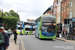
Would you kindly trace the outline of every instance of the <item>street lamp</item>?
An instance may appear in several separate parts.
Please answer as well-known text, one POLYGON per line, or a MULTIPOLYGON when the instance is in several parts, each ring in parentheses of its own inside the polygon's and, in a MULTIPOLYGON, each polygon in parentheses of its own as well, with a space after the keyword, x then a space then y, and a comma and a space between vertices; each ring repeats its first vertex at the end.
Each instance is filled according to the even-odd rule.
MULTIPOLYGON (((18 11, 17 10, 17 15, 18 17, 18 12, 21 12, 21 10, 20 10, 18 11)), ((22 30, 20 30, 20 36, 22 34, 22 30)), ((21 27, 22 29, 22 24, 21 27)))
POLYGON ((2 27, 3 16, 3 8, 2 10, 2 14, 1 25, 2 27))
POLYGON ((21 12, 21 10, 20 10, 18 11, 17 12, 17 18, 18 16, 18 12, 21 12))
POLYGON ((2 20, 3 18, 3 8, 2 10, 2 20))

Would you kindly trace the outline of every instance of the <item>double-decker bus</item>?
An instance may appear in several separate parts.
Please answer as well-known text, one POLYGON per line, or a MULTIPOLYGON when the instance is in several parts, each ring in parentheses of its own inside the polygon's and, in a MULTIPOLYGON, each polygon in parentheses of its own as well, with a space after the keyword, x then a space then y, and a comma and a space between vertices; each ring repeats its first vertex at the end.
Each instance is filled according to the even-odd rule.
POLYGON ((35 29, 35 25, 34 27, 35 23, 33 22, 24 22, 25 26, 25 30, 26 34, 34 34, 35 30, 34 32, 35 29))
POLYGON ((54 16, 47 15, 43 15, 41 16, 35 20, 36 25, 35 26, 35 37, 42 39, 44 38, 47 39, 47 38, 50 39, 55 39, 56 37, 57 30, 56 32, 57 29, 56 24, 56 17, 54 16))
POLYGON ((25 34, 25 30, 24 23, 23 21, 19 21, 17 22, 17 26, 16 30, 17 28, 17 33, 20 34, 25 34))

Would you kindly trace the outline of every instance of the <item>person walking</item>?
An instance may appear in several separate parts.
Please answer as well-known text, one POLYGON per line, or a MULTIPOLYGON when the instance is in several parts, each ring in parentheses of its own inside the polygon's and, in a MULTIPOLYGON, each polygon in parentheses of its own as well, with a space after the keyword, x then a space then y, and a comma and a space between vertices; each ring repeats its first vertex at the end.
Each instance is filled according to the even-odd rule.
POLYGON ((4 43, 3 48, 4 46, 4 50, 8 49, 9 43, 9 37, 7 33, 5 32, 4 31, 4 27, 0 27, 0 31, 3 35, 4 39, 3 45, 4 43))
POLYGON ((15 28, 14 33, 14 40, 16 44, 17 37, 17 33, 15 28))
POLYGON ((4 40, 4 38, 1 32, 0 33, 0 50, 4 50, 3 44, 4 40))
POLYGON ((9 27, 8 32, 8 33, 9 39, 12 33, 11 29, 9 27))

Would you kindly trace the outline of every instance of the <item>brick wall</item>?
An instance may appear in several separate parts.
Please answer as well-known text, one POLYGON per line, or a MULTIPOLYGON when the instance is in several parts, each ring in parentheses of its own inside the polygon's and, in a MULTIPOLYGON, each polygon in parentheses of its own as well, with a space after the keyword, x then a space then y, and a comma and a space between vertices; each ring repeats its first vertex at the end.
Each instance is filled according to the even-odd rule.
POLYGON ((69 5, 69 0, 63 0, 65 1, 61 2, 61 18, 63 19, 61 19, 64 24, 64 19, 69 18, 68 14, 69 16, 69 10, 68 3, 69 5))

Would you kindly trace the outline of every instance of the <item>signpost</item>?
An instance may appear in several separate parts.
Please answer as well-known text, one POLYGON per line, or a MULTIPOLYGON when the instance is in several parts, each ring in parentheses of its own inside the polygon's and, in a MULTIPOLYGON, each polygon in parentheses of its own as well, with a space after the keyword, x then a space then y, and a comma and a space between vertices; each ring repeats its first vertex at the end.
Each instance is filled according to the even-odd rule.
POLYGON ((2 24, 2 18, 0 18, 0 28, 2 24))
POLYGON ((0 18, 0 28, 2 26, 3 14, 3 8, 2 11, 2 18, 0 18))

